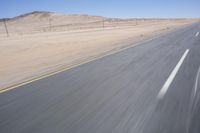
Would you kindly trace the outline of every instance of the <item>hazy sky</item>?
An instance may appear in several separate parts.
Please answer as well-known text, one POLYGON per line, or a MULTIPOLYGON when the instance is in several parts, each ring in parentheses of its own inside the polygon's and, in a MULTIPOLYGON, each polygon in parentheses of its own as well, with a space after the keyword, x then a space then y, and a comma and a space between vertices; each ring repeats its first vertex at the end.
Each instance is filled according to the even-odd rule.
POLYGON ((119 17, 126 18, 130 17, 149 18, 177 18, 175 17, 181 18, 196 17, 200 18, 200 0, 0 0, 0 18, 8 17, 12 17, 29 12, 36 11, 49 11, 61 13, 72 14, 84 14, 97 15, 111 17, 119 17))

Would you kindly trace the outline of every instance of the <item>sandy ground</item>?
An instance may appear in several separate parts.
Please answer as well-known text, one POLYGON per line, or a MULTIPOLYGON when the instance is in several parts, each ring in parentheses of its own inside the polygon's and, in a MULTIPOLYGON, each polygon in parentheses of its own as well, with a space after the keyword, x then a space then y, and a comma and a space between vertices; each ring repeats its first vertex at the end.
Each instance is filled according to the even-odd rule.
POLYGON ((133 45, 135 43, 159 34, 168 32, 177 28, 188 25, 194 22, 194 21, 189 20, 169 21, 149 23, 133 26, 122 26, 102 28, 83 29, 62 31, 58 31, 38 32, 33 34, 19 35, 13 35, 9 37, 3 36, 5 35, 0 36, 0 89, 2 89, 19 83, 33 78, 44 74, 64 68, 69 67, 78 63, 98 57, 103 55, 106 53, 128 46, 133 45))

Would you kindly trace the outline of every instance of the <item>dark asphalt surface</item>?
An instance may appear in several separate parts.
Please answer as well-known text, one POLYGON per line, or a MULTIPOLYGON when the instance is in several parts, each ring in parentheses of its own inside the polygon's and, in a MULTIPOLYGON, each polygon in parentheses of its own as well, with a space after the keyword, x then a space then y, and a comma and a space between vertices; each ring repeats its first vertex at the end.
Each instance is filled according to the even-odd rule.
POLYGON ((195 94, 194 88, 197 74, 200 64, 200 37, 194 36, 200 29, 200 24, 195 24, 190 26, 180 29, 132 48, 123 51, 86 64, 64 72, 23 86, 7 92, 0 94, 0 133, 200 133, 200 83, 195 94), (189 52, 167 92, 162 99, 158 99, 157 96, 163 85, 187 48, 191 50, 189 52))

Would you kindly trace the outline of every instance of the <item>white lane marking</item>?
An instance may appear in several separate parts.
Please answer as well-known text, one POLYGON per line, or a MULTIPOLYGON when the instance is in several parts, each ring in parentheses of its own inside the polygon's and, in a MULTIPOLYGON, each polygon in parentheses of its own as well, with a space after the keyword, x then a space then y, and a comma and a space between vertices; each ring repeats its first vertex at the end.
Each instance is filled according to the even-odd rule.
POLYGON ((195 96, 197 91, 199 78, 200 72, 200 67, 199 67, 196 78, 195 82, 194 95, 195 96))
POLYGON ((170 75, 161 89, 157 96, 158 99, 162 99, 165 94, 170 86, 176 75, 181 66, 189 51, 189 49, 187 49, 182 56, 180 60, 170 75))
POLYGON ((197 32, 195 36, 198 37, 199 36, 199 32, 197 32))

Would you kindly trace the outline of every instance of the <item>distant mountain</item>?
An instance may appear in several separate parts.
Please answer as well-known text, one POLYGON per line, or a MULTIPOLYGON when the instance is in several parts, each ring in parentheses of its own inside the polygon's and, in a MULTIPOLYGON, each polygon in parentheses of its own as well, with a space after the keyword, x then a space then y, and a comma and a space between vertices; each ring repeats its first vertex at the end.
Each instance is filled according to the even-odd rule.
POLYGON ((6 18, 0 19, 0 21, 6 20, 9 21, 27 21, 25 22, 29 21, 32 22, 41 21, 39 22, 51 19, 53 21, 60 21, 62 23, 61 21, 64 21, 69 23, 72 22, 72 23, 79 22, 89 22, 101 20, 105 17, 96 16, 84 15, 72 14, 68 15, 64 14, 59 14, 51 12, 43 11, 35 11, 28 13, 24 14, 11 18, 6 18))
POLYGON ((13 18, 10 19, 20 19, 28 17, 34 17, 38 16, 43 17, 47 17, 51 15, 52 13, 51 12, 41 11, 35 11, 28 13, 17 16, 13 18))
POLYGON ((4 28, 1 23, 5 20, 10 31, 16 32, 29 31, 45 31, 50 29, 49 27, 53 28, 53 30, 64 30, 77 29, 80 27, 84 27, 84 28, 89 26, 90 28, 90 24, 91 22, 94 26, 97 22, 100 25, 105 18, 100 16, 81 15, 75 14, 65 15, 67 14, 60 14, 51 12, 41 11, 36 11, 32 12, 17 16, 12 18, 0 19, 0 30, 4 28))

